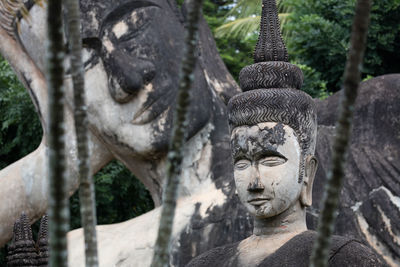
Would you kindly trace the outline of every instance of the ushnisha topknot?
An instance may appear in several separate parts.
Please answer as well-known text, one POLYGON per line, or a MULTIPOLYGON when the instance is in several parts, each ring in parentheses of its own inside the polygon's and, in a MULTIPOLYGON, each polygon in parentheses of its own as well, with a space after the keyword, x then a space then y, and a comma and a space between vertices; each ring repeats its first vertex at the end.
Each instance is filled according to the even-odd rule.
POLYGON ((244 92, 230 99, 228 106, 229 125, 232 131, 235 127, 244 126, 250 126, 264 122, 280 122, 289 126, 295 131, 301 148, 303 156, 313 155, 315 150, 317 123, 316 108, 313 100, 309 95, 300 90, 303 82, 303 75, 301 70, 296 66, 288 62, 288 54, 284 43, 280 33, 280 26, 276 4, 275 0, 263 0, 262 13, 259 38, 254 53, 254 59, 255 63, 242 69, 239 75, 239 79, 241 87, 244 92))
POLYGON ((303 81, 303 74, 301 70, 296 66, 290 63, 281 61, 274 61, 270 62, 261 62, 250 65, 243 68, 240 73, 239 76, 240 85, 243 91, 247 91, 262 88, 290 88, 301 89, 303 81))
POLYGON ((255 48, 254 55, 254 62, 280 61, 288 62, 289 59, 287 50, 282 38, 280 31, 280 23, 276 4, 275 0, 263 0, 262 5, 262 14, 260 24, 260 31, 258 40, 255 48))
POLYGON ((259 37, 254 52, 254 60, 255 64, 250 65, 243 68, 239 75, 239 79, 242 90, 245 91, 262 88, 293 88, 300 89, 303 82, 303 75, 301 70, 296 66, 288 62, 289 59, 287 50, 282 38, 280 31, 280 24, 275 0, 263 0, 262 12, 259 37))

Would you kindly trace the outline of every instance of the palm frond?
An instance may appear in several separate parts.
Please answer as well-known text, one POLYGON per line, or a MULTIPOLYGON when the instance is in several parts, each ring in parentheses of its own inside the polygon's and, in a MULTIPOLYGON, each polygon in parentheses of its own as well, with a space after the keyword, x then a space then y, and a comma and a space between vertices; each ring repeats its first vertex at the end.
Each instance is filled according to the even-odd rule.
MULTIPOLYGON (((256 34, 259 30, 260 19, 260 15, 262 10, 262 0, 239 0, 235 6, 227 13, 226 18, 226 22, 215 30, 215 34, 216 38, 229 37, 247 39, 253 34, 256 34)), ((284 0, 277 0, 280 22, 281 20, 281 30, 283 25, 286 23, 290 13, 291 13, 291 9, 288 5, 283 5, 284 0)), ((286 36, 285 32, 283 35, 286 36)))
MULTIPOLYGON (((215 36, 218 38, 230 37, 235 38, 245 39, 249 38, 253 34, 257 34, 259 30, 261 16, 254 16, 241 18, 228 22, 215 29, 215 36)), ((280 13, 279 16, 282 25, 285 23, 288 17, 289 13, 280 13)))
POLYGON ((257 15, 261 14, 262 4, 262 0, 239 0, 237 4, 227 13, 227 17, 231 17, 233 16, 237 18, 242 18, 249 17, 253 15, 257 15))
POLYGON ((252 33, 256 33, 259 29, 260 16, 252 16, 250 17, 240 18, 230 22, 226 23, 219 27, 215 30, 215 35, 217 38, 226 37, 241 38, 245 39, 249 37, 252 33))

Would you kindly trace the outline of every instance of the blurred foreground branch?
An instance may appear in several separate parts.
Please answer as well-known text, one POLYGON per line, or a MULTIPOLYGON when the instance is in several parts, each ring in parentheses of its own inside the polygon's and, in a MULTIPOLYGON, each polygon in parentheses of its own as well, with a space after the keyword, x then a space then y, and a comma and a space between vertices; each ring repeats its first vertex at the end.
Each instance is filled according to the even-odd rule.
POLYGON ((371 4, 371 0, 358 0, 356 6, 351 38, 351 44, 345 69, 343 87, 338 119, 336 127, 337 127, 333 148, 332 165, 332 170, 328 173, 327 183, 323 200, 324 205, 320 216, 317 240, 315 244, 311 260, 311 266, 319 267, 328 266, 328 257, 330 244, 330 240, 333 230, 336 217, 342 183, 344 178, 344 170, 351 132, 353 116, 354 106, 358 91, 361 75, 360 71, 365 49, 370 15, 371 4))

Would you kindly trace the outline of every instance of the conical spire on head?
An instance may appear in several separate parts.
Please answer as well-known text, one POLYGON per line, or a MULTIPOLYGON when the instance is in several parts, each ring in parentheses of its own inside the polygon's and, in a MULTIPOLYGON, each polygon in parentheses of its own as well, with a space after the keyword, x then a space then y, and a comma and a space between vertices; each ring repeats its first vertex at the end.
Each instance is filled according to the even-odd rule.
POLYGON ((280 25, 277 8, 275 0, 262 0, 262 14, 260 24, 260 32, 257 44, 255 50, 254 55, 254 59, 255 63, 261 62, 272 61, 281 61, 288 62, 288 53, 282 38, 280 31, 280 25))
POLYGON ((232 131, 235 127, 246 126, 250 126, 265 122, 279 122, 289 126, 294 130, 299 141, 303 156, 314 154, 316 139, 317 120, 315 104, 310 96, 299 90, 303 82, 303 75, 301 70, 295 65, 288 62, 288 54, 284 43, 280 33, 280 26, 277 8, 275 0, 263 0, 261 24, 259 37, 254 56, 255 63, 251 65, 244 67, 239 74, 239 79, 241 87, 244 92, 235 96, 230 99, 228 106, 229 123, 232 131))
POLYGON ((260 31, 258 41, 255 49, 254 56, 255 64, 250 65, 243 68, 239 75, 239 79, 242 90, 245 91, 258 89, 279 88, 291 88, 300 89, 303 82, 303 75, 301 70, 296 66, 288 62, 288 53, 282 38, 280 31, 280 25, 277 8, 275 0, 263 0, 262 13, 260 25, 260 31))

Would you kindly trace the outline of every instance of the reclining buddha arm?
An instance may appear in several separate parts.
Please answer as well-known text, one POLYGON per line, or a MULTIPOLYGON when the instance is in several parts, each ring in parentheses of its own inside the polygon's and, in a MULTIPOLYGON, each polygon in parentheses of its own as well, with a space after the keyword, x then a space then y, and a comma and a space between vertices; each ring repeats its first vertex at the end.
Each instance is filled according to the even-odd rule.
MULTIPOLYGON (((20 80, 28 91, 34 104, 40 119, 44 131, 44 135, 40 146, 34 151, 23 158, 5 168, 0 171, 0 246, 3 246, 12 236, 12 228, 16 219, 20 216, 23 210, 34 221, 38 219, 46 212, 48 199, 47 158, 46 130, 47 110, 47 87, 44 75, 17 41, 6 33, 4 29, 0 26, 0 53, 10 64, 20 80)), ((78 188, 79 184, 77 172, 77 157, 75 131, 73 117, 71 110, 67 104, 66 111, 66 145, 68 177, 70 177, 68 186, 70 195, 78 188)), ((93 174, 97 171, 114 157, 94 135, 91 135, 91 147, 92 153, 91 166, 93 174)))

